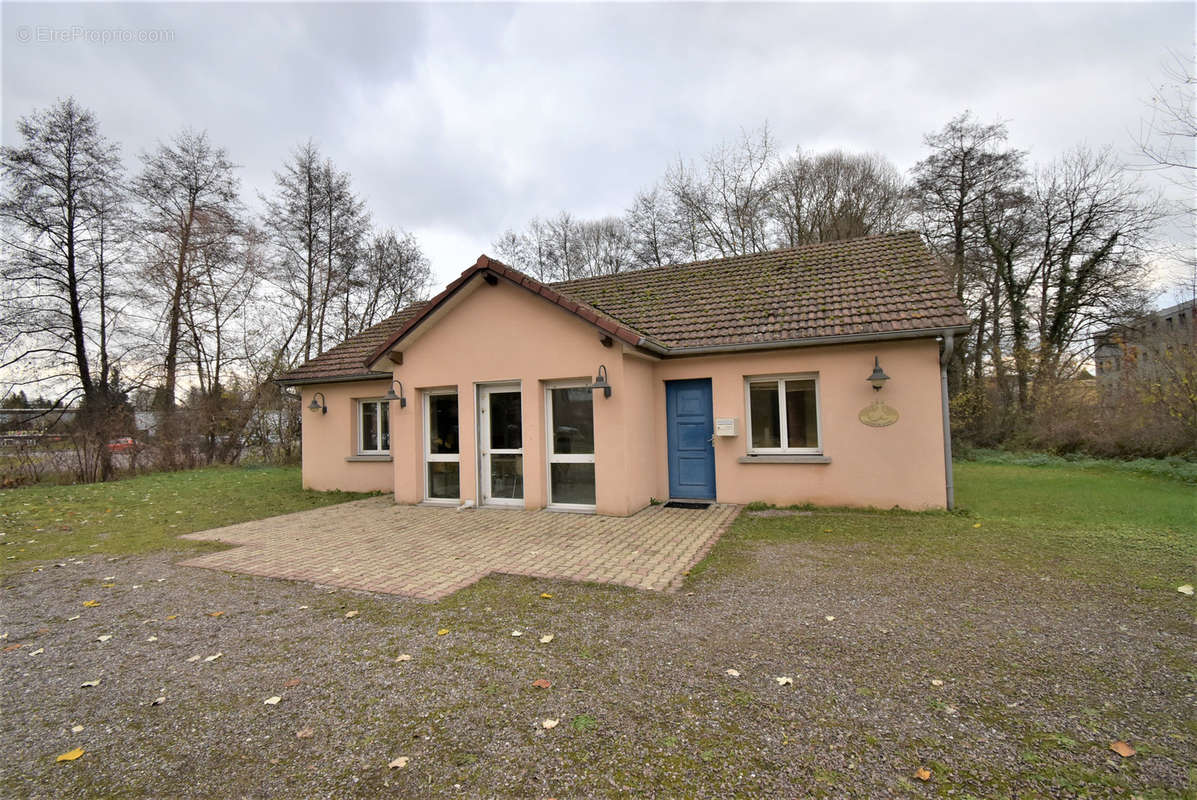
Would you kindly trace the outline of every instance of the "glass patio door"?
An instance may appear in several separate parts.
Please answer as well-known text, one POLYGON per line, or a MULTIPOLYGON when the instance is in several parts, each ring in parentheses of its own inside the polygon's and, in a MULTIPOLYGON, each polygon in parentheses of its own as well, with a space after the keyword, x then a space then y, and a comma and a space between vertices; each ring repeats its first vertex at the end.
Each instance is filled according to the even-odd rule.
POLYGON ((523 505, 522 403, 519 384, 482 386, 479 390, 479 438, 481 445, 481 503, 491 505, 523 505))

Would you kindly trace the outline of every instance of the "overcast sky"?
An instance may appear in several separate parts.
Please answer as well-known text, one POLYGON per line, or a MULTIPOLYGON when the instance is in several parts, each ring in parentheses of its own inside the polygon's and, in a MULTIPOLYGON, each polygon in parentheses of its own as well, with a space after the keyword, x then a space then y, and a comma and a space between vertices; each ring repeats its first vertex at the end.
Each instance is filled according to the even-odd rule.
POLYGON ((564 208, 584 216, 623 212, 636 190, 652 183, 676 156, 695 157, 729 137, 767 122, 781 148, 877 150, 905 169, 922 156, 921 137, 967 107, 987 121, 1008 120, 1013 142, 1043 161, 1078 143, 1109 145, 1128 155, 1169 51, 1193 57, 1193 4, 634 5, 212 4, 4 4, 0 6, 3 22, 3 141, 12 144, 17 118, 70 94, 95 112, 106 135, 121 143, 127 160, 186 125, 205 129, 239 163, 246 198, 272 188, 272 173, 295 145, 311 137, 341 168, 350 170, 378 225, 414 231, 430 258, 439 285, 460 273, 506 229, 564 208))

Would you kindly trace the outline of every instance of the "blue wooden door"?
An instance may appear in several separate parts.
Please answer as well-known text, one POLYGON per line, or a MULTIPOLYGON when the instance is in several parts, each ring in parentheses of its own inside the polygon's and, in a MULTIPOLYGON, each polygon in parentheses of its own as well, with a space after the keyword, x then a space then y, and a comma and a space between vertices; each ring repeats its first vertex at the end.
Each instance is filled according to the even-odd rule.
POLYGON ((669 465, 669 489, 671 498, 716 499, 714 450, 712 442, 713 430, 712 391, 710 379, 666 381, 668 459, 669 465))

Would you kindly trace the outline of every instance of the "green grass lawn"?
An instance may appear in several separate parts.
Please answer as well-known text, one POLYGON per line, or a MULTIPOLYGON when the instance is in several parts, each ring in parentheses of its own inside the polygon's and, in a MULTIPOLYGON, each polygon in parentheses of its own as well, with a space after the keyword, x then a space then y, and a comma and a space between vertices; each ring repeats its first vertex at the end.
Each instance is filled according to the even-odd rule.
MULTIPOLYGON (((825 512, 809 517, 740 518, 731 533, 730 540, 811 540, 826 544, 843 544, 868 551, 870 557, 890 559, 916 557, 924 564, 999 562, 1003 567, 1092 581, 1113 580, 1151 590, 1174 589, 1178 583, 1197 581, 1197 489, 1184 481, 1099 467, 1038 466, 961 462, 956 464, 957 512, 854 511, 847 508, 830 527, 825 512)), ((715 551, 701 567, 705 569, 737 556, 736 547, 715 551)))
POLYGON ((0 574, 5 574, 23 561, 59 559, 92 554, 127 555, 166 549, 190 549, 207 546, 176 539, 180 534, 358 499, 368 495, 339 492, 303 491, 298 467, 216 467, 191 471, 152 474, 109 483, 65 486, 44 485, 0 491, 0 551, 5 557, 0 563, 0 574))

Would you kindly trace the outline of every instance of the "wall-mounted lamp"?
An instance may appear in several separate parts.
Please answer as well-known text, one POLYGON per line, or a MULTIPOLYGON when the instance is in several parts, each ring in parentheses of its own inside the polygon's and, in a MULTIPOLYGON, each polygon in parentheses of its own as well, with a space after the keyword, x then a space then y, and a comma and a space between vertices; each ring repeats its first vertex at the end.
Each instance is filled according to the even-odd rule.
POLYGON ((325 395, 321 392, 315 392, 313 395, 312 400, 308 407, 309 410, 314 412, 319 411, 323 414, 327 414, 327 408, 325 395))
POLYGON ((392 383, 383 399, 389 401, 393 401, 398 400, 401 409, 406 407, 407 400, 404 395, 404 391, 402 383, 397 380, 393 380, 392 383), (395 384, 399 386, 399 393, 396 395, 394 388, 395 384))
POLYGON ((872 386, 875 391, 880 391, 890 378, 882 369, 879 364, 879 358, 875 355, 875 364, 872 373, 867 380, 872 386))
POLYGON ((607 371, 605 365, 600 365, 595 382, 587 387, 592 390, 602 390, 605 398, 611 398, 612 388, 607 379, 607 371))

